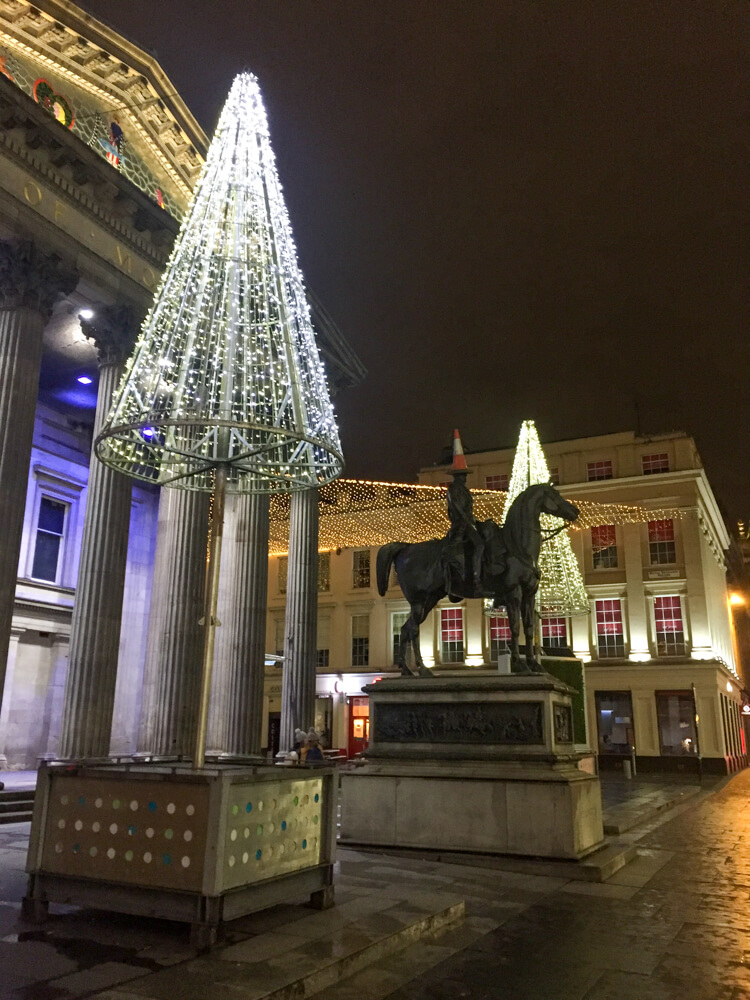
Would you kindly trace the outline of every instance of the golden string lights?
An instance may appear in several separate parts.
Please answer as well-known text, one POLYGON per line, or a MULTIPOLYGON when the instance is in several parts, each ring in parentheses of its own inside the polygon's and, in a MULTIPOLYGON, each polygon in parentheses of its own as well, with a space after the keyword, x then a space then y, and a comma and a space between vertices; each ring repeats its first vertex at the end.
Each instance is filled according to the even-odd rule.
MULTIPOLYGON (((446 488, 434 486, 347 479, 340 479, 319 488, 319 549, 323 551, 341 548, 379 546, 392 541, 419 542, 444 535, 449 526, 446 510, 446 488)), ((579 518, 567 531, 574 532, 605 524, 645 523, 651 520, 682 518, 685 512, 678 508, 649 509, 637 505, 609 504, 571 498, 579 510, 579 518)), ((289 518, 289 497, 282 493, 271 497, 269 555, 282 555, 288 552, 289 518)), ((480 520, 491 518, 500 523, 508 493, 492 490, 472 490, 475 517, 480 520)))

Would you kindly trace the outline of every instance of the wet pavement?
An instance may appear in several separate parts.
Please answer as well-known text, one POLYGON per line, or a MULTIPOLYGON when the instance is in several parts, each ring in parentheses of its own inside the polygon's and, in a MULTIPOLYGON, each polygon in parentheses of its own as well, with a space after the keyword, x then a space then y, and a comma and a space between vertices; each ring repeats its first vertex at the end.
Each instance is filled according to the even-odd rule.
POLYGON ((467 902, 465 924, 421 942, 324 991, 326 1000, 454 1000, 461 997, 491 1000, 750 1000, 750 770, 708 790, 673 786, 672 811, 664 811, 663 788, 652 783, 604 784, 605 817, 624 805, 639 811, 641 824, 622 837, 638 844, 638 858, 602 884, 340 850, 336 910, 317 915, 303 906, 282 906, 229 925, 227 942, 206 957, 190 950, 184 925, 56 906, 48 924, 36 927, 20 920, 20 901, 25 889, 24 865, 29 823, 0 827, 0 1000, 67 1000, 96 996, 103 1000, 203 1000, 258 997, 257 956, 268 950, 272 933, 305 940, 310 955, 316 952, 316 923, 341 910, 340 935, 351 934, 351 923, 365 912, 372 928, 383 922, 383 900, 461 898, 467 902), (657 809, 653 794, 662 789, 657 809))

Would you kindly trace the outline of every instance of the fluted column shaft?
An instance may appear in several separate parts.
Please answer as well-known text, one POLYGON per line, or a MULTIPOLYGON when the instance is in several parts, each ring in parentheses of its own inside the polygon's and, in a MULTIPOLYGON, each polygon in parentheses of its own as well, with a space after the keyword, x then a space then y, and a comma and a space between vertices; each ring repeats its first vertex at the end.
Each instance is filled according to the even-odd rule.
POLYGON ((58 256, 41 252, 31 242, 0 242, 0 524, 2 528, 2 543, 0 547, 0 700, 3 691, 13 612, 24 516, 42 350, 44 327, 58 295, 71 292, 77 283, 77 274, 61 262, 58 256))
POLYGON ((239 496, 236 506, 235 541, 229 584, 229 599, 222 622, 228 633, 226 683, 226 700, 228 711, 226 722, 226 752, 241 755, 259 754, 261 746, 267 593, 269 515, 269 495, 239 496))
POLYGON ((200 623, 204 610, 207 534, 210 494, 174 488, 163 488, 161 492, 151 614, 144 675, 146 679, 145 713, 140 730, 139 750, 165 755, 190 755, 193 749, 200 691, 203 638, 203 628, 200 623))
POLYGON ((293 493, 291 500, 289 548, 288 562, 280 739, 281 750, 289 750, 294 744, 294 735, 297 728, 308 731, 314 724, 316 673, 318 526, 318 490, 312 489, 293 493))
POLYGON ((28 481, 28 471, 32 444, 45 319, 36 309, 23 308, 0 310, 0 521, 3 537, 0 547, 0 691, 3 690, 13 611, 28 481))
MULTIPOLYGON (((118 659, 129 529, 132 486, 129 478, 103 465, 92 453, 89 476, 78 582, 72 620, 69 661, 65 690, 60 755, 63 759, 101 757, 109 753, 118 659)), ((94 439, 102 428, 124 369, 124 363, 108 360, 101 364, 94 433, 94 439)))

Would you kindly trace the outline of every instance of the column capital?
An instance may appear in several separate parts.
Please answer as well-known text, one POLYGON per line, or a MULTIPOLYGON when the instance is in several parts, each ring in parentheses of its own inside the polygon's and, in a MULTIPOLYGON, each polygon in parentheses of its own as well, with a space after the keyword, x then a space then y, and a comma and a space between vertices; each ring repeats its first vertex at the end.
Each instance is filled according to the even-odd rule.
POLYGON ((142 319, 130 306, 122 304, 97 306, 94 318, 89 320, 79 319, 83 334, 95 342, 100 366, 123 363, 131 353, 139 331, 142 319))
POLYGON ((78 282, 78 273, 56 254, 43 251, 31 240, 0 241, 0 309, 31 308, 41 313, 46 320, 51 313, 58 296, 68 294, 74 290, 78 282))

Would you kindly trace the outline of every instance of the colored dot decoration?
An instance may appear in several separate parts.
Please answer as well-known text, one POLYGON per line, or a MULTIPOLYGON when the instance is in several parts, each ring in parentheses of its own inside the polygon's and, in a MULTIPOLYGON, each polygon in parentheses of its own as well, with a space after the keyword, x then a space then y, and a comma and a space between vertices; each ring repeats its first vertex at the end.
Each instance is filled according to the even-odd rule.
MULTIPOLYGON (((75 792, 57 796, 49 822, 56 835, 50 842, 48 857, 61 859, 54 864, 63 864, 66 853, 76 856, 75 870, 90 876, 114 879, 123 878, 127 864, 135 880, 145 865, 152 869, 149 879, 162 877, 167 885, 189 885, 178 880, 192 878, 187 870, 196 867, 195 878, 201 875, 195 854, 183 854, 172 844, 182 846, 182 851, 203 850, 201 827, 187 821, 199 809, 196 804, 170 801, 153 786, 150 801, 147 790, 140 795, 135 787, 118 799, 106 793, 96 797, 88 783, 82 790, 87 794, 78 794, 83 782, 71 783, 75 792), (135 823, 136 816, 141 810, 149 818, 147 823, 135 823), (98 819, 85 818, 86 807, 97 810, 98 819), (74 829, 79 840, 72 843, 74 829)), ((228 801, 224 855, 225 874, 229 885, 241 885, 244 881, 271 877, 277 872, 286 872, 318 862, 319 838, 309 835, 320 822, 322 778, 311 783, 285 780, 270 782, 266 787, 271 794, 265 800, 247 797, 248 787, 236 786, 237 799, 228 801)))
MULTIPOLYGON (((228 804, 228 817, 225 862, 227 873, 232 870, 231 883, 247 878, 243 868, 253 856, 261 871, 275 859, 283 872, 312 862, 319 838, 309 836, 306 830, 319 821, 319 815, 312 812, 319 807, 322 792, 315 790, 315 785, 307 791, 296 782, 290 787, 282 782, 279 795, 269 796, 265 801, 267 816, 263 823, 249 824, 249 814, 262 812, 264 804, 261 799, 243 800, 228 804), (236 853, 238 841, 250 841, 246 849, 236 853)), ((267 869, 270 876, 277 870, 272 866, 267 869)))

